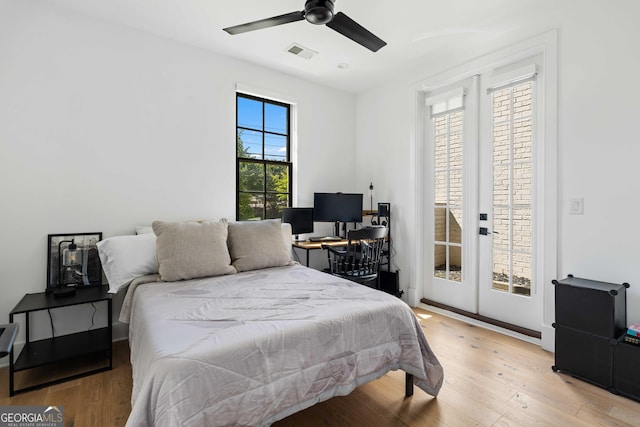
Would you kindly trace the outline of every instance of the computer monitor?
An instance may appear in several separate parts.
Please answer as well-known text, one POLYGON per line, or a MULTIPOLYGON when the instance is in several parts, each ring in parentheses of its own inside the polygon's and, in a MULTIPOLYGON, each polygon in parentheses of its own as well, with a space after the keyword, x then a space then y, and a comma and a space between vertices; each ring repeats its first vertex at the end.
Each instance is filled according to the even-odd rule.
POLYGON ((311 233, 314 231, 314 208, 297 207, 299 208, 287 208, 283 209, 282 222, 291 224, 292 230, 292 234, 296 235, 296 240, 298 240, 298 234, 311 233))
POLYGON ((363 193, 314 193, 314 221, 321 222, 362 222, 363 198, 363 193))

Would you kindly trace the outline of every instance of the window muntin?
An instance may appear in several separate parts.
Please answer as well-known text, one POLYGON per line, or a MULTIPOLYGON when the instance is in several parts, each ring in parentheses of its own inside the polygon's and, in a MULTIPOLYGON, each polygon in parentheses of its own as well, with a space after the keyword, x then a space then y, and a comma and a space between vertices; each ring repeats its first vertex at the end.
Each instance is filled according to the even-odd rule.
POLYGON ((290 159, 290 105, 249 95, 237 93, 237 99, 236 151, 237 161, 236 171, 237 197, 236 220, 253 220, 275 218, 280 218, 283 209, 291 205, 292 183, 292 165, 290 159))

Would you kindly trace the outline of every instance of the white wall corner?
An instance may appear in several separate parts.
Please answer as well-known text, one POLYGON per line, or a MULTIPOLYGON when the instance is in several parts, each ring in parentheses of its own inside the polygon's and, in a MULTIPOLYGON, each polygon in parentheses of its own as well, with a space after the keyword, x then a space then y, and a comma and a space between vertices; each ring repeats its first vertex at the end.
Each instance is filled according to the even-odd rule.
POLYGON ((124 340, 128 339, 128 331, 129 325, 118 321, 117 321, 113 323, 112 324, 112 341, 117 341, 124 340))
POLYGON ((409 287, 407 291, 407 304, 412 307, 417 307, 419 301, 417 289, 414 287, 409 287))
POLYGON ((541 333, 541 349, 551 352, 555 352, 555 329, 551 326, 547 325, 543 325, 541 333))

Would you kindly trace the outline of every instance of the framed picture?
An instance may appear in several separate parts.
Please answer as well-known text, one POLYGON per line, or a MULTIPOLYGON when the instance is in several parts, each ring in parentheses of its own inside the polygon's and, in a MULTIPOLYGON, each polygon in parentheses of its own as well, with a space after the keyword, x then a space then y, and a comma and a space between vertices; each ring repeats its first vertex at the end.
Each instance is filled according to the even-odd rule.
POLYGON ((93 233, 48 234, 48 243, 47 282, 47 291, 58 288, 71 287, 97 286, 102 284, 102 270, 96 243, 102 239, 102 232, 93 233))

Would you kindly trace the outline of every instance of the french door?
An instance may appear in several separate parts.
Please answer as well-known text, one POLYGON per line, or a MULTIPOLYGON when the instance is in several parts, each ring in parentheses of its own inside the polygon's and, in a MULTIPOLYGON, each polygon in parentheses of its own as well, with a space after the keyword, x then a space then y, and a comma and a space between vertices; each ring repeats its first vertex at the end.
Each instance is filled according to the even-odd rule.
POLYGON ((534 59, 499 72, 489 72, 461 81, 456 89, 449 87, 428 95, 426 101, 428 113, 425 129, 426 202, 425 295, 427 299, 473 313, 537 331, 541 330, 543 314, 541 288, 537 286, 540 274, 535 261, 539 252, 537 222, 539 216, 537 186, 543 168, 538 159, 541 114, 537 113, 539 93, 536 80, 540 67, 534 59), (454 94, 462 94, 462 99, 454 98, 454 94))

